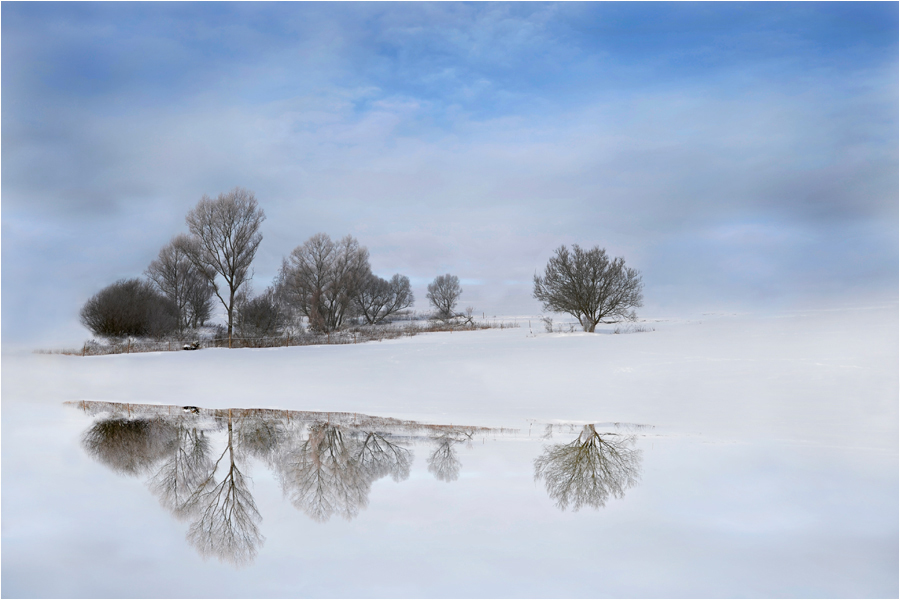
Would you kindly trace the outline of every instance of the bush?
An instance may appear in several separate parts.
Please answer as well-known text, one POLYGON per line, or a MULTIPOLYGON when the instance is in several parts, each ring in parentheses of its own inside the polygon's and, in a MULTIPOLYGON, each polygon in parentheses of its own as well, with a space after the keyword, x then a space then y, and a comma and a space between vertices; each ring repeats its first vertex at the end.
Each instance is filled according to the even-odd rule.
POLYGON ((262 294, 254 298, 240 303, 237 308, 237 326, 240 337, 245 338, 276 337, 281 336, 289 322, 289 314, 287 309, 280 301, 274 289, 269 288, 262 294))
POLYGON ((119 280, 102 290, 86 302, 80 313, 81 323, 95 335, 106 338, 133 337, 162 337, 176 331, 178 322, 178 312, 175 304, 156 291, 150 284, 139 279, 119 280))

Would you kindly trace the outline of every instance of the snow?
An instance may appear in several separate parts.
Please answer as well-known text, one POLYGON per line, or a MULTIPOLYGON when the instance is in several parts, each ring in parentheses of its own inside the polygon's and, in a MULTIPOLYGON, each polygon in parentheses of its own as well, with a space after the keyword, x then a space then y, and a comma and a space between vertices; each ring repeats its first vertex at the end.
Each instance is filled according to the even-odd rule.
POLYGON ((688 319, 647 319, 654 331, 616 335, 608 325, 598 333, 546 333, 540 321, 515 329, 430 334, 358 345, 149 353, 85 358, 3 351, 3 577, 5 595, 496 596, 898 596, 898 306, 892 305, 833 311, 703 315, 688 319), (78 400, 362 413, 428 423, 520 428, 517 443, 487 440, 461 452, 462 468, 458 482, 438 482, 429 474, 420 449, 408 481, 374 483, 367 507, 355 520, 313 523, 283 499, 274 476, 259 465, 252 471, 266 542, 253 566, 240 570, 199 558, 184 541, 185 527, 162 509, 140 480, 120 477, 84 455, 78 440, 91 419, 61 403, 78 400), (641 484, 599 510, 559 511, 533 476, 533 460, 548 442, 526 435, 530 425, 545 423, 642 423, 654 427, 637 433, 644 458, 641 484))

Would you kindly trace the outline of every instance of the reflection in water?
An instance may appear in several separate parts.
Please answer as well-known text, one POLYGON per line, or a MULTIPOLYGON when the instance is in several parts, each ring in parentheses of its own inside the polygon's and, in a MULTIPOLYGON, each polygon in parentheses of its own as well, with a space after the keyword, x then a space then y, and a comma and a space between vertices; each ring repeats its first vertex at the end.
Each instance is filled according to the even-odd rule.
POLYGON ((227 443, 225 449, 215 462, 205 478, 194 488, 185 505, 183 512, 194 517, 188 533, 188 540, 204 557, 217 556, 239 565, 251 562, 255 557, 258 545, 265 541, 258 528, 261 517, 247 485, 247 481, 236 461, 233 412, 229 409, 227 421, 227 443), (216 484, 215 477, 221 465, 224 474, 220 482, 216 484))
MULTIPOLYGON (((178 517, 184 517, 192 496, 214 470, 210 454, 211 450, 210 441, 203 431, 195 427, 188 426, 184 419, 173 419, 173 428, 175 432, 174 443, 169 449, 158 469, 148 482, 151 490, 159 499, 161 504, 178 517)), ((98 425, 105 422, 101 420, 98 425)))
POLYGON ((428 459, 428 471, 432 473, 438 480, 447 482, 456 481, 458 478, 461 465, 456 453, 454 446, 463 440, 448 435, 443 435, 436 439, 437 444, 433 452, 428 459))
MULTIPOLYGON (((213 556, 239 566, 252 562, 264 540, 259 527, 262 519, 251 492, 249 473, 251 457, 272 470, 291 504, 317 522, 327 522, 334 514, 350 520, 366 507, 373 482, 388 476, 398 482, 409 478, 414 456, 409 446, 425 442, 433 447, 426 466, 438 481, 452 482, 459 478, 461 465, 456 448, 465 441, 470 446, 474 436, 508 434, 512 431, 473 427, 433 425, 350 413, 329 413, 251 409, 212 410, 188 407, 90 402, 76 402, 77 407, 99 418, 83 435, 83 446, 91 456, 117 473, 130 476, 146 476, 149 489, 175 517, 189 522, 187 539, 203 557, 213 556)), ((552 445, 534 462, 535 478, 544 481, 548 492, 559 508, 602 507, 610 496, 619 497, 638 482, 641 452, 632 448, 636 438, 615 433, 598 433, 595 425, 586 425, 573 443, 552 445)), ((551 438, 554 427, 575 432, 575 425, 550 425, 544 435, 551 438)))
POLYGON ((264 539, 259 530, 261 517, 248 485, 249 458, 254 457, 272 469, 290 503, 318 522, 326 522, 335 514, 351 520, 367 505, 372 483, 387 476, 398 482, 409 478, 414 453, 406 446, 425 441, 437 442, 437 449, 429 460, 429 469, 439 480, 450 481, 458 477, 460 463, 451 446, 476 434, 492 431, 486 428, 432 425, 349 413, 325 413, 255 409, 210 410, 187 407, 89 402, 79 402, 74 405, 100 418, 85 432, 82 443, 89 454, 118 473, 132 476, 147 475, 148 488, 175 517, 190 521, 187 539, 205 557, 214 556, 237 565, 251 563, 264 539), (213 447, 220 444, 222 449, 214 454, 213 447))
POLYGON ((560 509, 564 510, 570 506, 575 512, 585 505, 597 508, 603 507, 610 496, 622 498, 626 490, 637 484, 640 476, 641 451, 633 448, 635 436, 623 436, 617 433, 599 434, 594 425, 585 425, 577 438, 569 444, 556 444, 545 449, 542 455, 534 461, 535 479, 544 481, 547 491, 560 509))
POLYGON ((95 423, 84 435, 83 444, 90 455, 115 471, 127 475, 141 475, 151 468, 159 459, 166 455, 170 447, 171 427, 165 422, 158 419, 138 419, 112 418, 95 423))

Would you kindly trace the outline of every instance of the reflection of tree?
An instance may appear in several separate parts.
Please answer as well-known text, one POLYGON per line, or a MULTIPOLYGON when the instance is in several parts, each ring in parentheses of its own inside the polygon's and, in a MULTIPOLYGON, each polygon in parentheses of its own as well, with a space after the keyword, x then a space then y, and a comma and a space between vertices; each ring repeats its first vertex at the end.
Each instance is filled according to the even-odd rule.
POLYGON ((378 432, 357 430, 327 422, 314 422, 309 425, 306 438, 296 436, 296 441, 276 458, 276 467, 284 492, 295 506, 317 521, 324 522, 337 514, 349 520, 358 515, 359 511, 367 506, 369 492, 374 481, 390 474, 395 481, 405 480, 409 475, 413 455, 410 450, 389 439, 388 435, 378 432))
POLYGON ((640 473, 641 451, 632 448, 636 439, 631 436, 624 437, 614 434, 600 435, 593 425, 586 425, 576 440, 568 444, 557 444, 546 449, 534 462, 536 480, 543 479, 550 497, 554 499, 558 507, 563 510, 570 506, 576 511, 585 505, 597 508, 603 507, 610 496, 622 498, 626 490, 638 483, 640 473))
POLYGON ((265 461, 269 461, 280 445, 285 441, 286 431, 282 418, 252 410, 239 411, 240 417, 234 425, 235 446, 241 455, 248 455, 265 461))
POLYGON ((438 480, 448 482, 457 480, 459 475, 461 464, 453 447, 462 441, 446 434, 436 438, 437 446, 427 460, 428 466, 428 471, 432 473, 438 480))
POLYGON ((209 456, 210 446, 209 440, 201 429, 199 432, 197 427, 188 427, 183 419, 177 419, 173 427, 175 432, 174 441, 164 462, 148 482, 151 490, 159 499, 162 505, 179 517, 187 516, 186 512, 187 502, 197 488, 207 477, 213 465, 209 456))
POLYGON ((409 477, 413 456, 412 451, 389 440, 385 434, 377 432, 366 432, 364 441, 359 445, 357 455, 361 470, 366 474, 366 478, 370 481, 374 481, 390 474, 392 479, 397 482, 405 480, 409 477))
POLYGON ((186 502, 186 511, 195 516, 187 536, 190 543, 196 547, 202 556, 216 556, 237 565, 249 563, 255 558, 258 545, 264 541, 258 526, 261 517, 247 484, 247 480, 235 462, 234 431, 232 413, 228 410, 228 440, 226 448, 216 461, 208 476, 200 482, 186 502), (228 459, 224 476, 217 485, 214 478, 220 464, 227 454, 228 459))
POLYGON ((457 480, 461 466, 453 446, 486 429, 431 425, 351 413, 326 413, 248 409, 210 410, 188 407, 80 401, 74 404, 86 413, 100 417, 84 434, 83 446, 91 456, 122 475, 147 475, 148 488, 175 517, 190 520, 187 539, 204 556, 212 556, 239 565, 252 561, 264 539, 259 528, 261 517, 250 491, 246 467, 250 457, 261 460, 276 472, 284 492, 294 505, 314 519, 324 523, 335 513, 352 520, 366 506, 373 481, 389 476, 399 482, 409 477, 414 455, 406 444, 429 440, 438 442, 428 461, 428 469, 441 481, 457 480), (216 459, 211 446, 225 438, 225 447, 216 459))
POLYGON ((85 432, 82 441, 84 447, 91 456, 117 472, 128 475, 140 475, 149 470, 153 465, 167 454, 171 446, 173 431, 170 425, 159 419, 139 419, 111 418, 97 422, 85 432))

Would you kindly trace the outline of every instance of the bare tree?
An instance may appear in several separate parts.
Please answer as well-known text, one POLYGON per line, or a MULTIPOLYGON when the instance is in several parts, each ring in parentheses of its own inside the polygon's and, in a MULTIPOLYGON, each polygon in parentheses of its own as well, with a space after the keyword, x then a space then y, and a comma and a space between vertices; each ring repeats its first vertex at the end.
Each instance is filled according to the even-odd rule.
POLYGON ((184 234, 180 234, 161 249, 158 258, 150 263, 145 274, 158 290, 174 304, 177 310, 177 328, 180 333, 187 327, 196 327, 208 318, 211 311, 213 290, 207 279, 197 268, 187 255, 185 249, 190 246, 190 239, 184 234))
POLYGON ((283 263, 280 279, 284 297, 304 316, 308 318, 310 327, 313 331, 329 332, 339 329, 347 317, 352 315, 354 308, 353 301, 358 289, 371 273, 368 260, 368 252, 365 247, 361 247, 356 239, 349 235, 338 242, 333 242, 327 234, 320 233, 313 236, 302 245, 297 247, 283 263))
POLYGON ((368 324, 376 324, 384 322, 389 316, 412 305, 414 298, 408 277, 396 274, 389 281, 374 275, 370 274, 358 288, 354 299, 357 310, 368 324))
POLYGON ((259 228, 265 217, 253 193, 238 186, 227 193, 221 194, 214 200, 205 195, 193 210, 188 213, 186 221, 192 236, 190 240, 185 240, 185 253, 213 287, 214 292, 226 310, 228 320, 227 329, 230 348, 232 339, 235 298, 242 285, 248 282, 252 276, 250 269, 252 261, 262 238, 259 228), (216 281, 218 275, 224 279, 227 290, 220 289, 216 281))
POLYGON ((535 480, 544 480, 547 491, 559 508, 565 510, 570 504, 575 512, 585 505, 597 508, 603 507, 610 496, 621 498, 626 490, 636 485, 640 477, 641 451, 633 448, 635 441, 633 436, 620 436, 616 434, 600 435, 593 425, 586 425, 576 440, 568 444, 557 444, 546 449, 542 455, 534 460, 535 480))
POLYGON ((447 320, 455 316, 454 309, 463 290, 460 288, 458 276, 448 274, 437 276, 428 286, 428 290, 427 297, 436 310, 436 317, 443 320, 447 320))
POLYGON ((534 275, 534 297, 542 302, 545 311, 568 313, 577 318, 586 332, 593 332, 597 324, 636 319, 633 308, 642 306, 642 283, 640 273, 635 269, 626 267, 621 256, 610 261, 605 251, 597 246, 586 251, 574 243, 571 253, 564 245, 558 248, 546 267, 544 276, 534 275))

